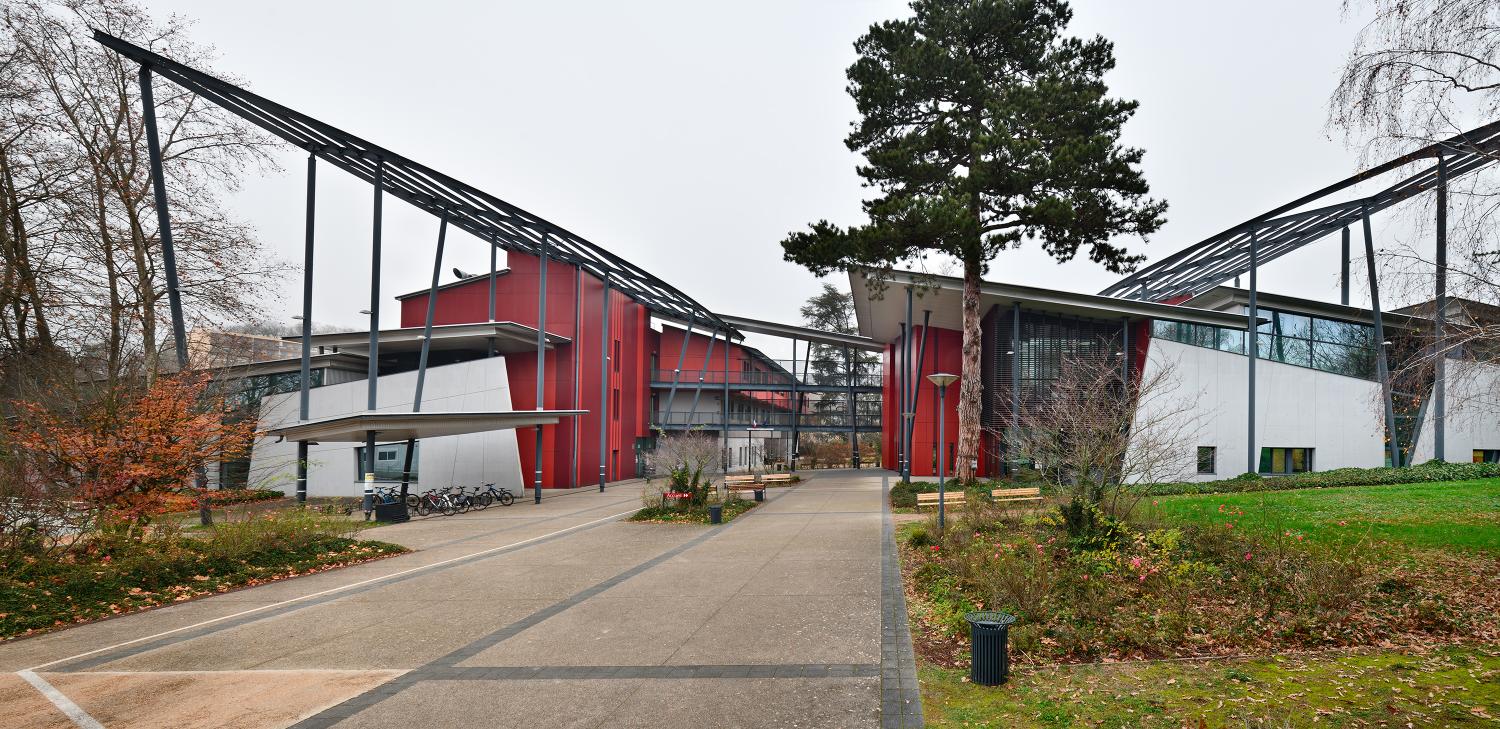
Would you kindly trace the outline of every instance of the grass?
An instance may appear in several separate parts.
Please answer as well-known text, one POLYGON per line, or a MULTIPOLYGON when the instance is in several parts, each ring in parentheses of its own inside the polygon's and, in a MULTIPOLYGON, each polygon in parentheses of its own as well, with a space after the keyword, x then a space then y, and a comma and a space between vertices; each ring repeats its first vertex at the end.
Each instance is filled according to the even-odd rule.
POLYGON ((1142 726, 1237 727, 1340 726, 1443 727, 1494 726, 1500 719, 1500 651, 1493 647, 1450 646, 1424 653, 1379 651, 1198 662, 1151 662, 1020 669, 1004 687, 981 687, 966 682, 966 671, 925 666, 920 669, 926 723, 931 727, 1131 727, 1142 726))
MULTIPOLYGON (((705 524, 710 524, 709 510, 706 505, 691 507, 662 506, 656 507, 648 506, 636 512, 627 520, 639 522, 705 524)), ((755 507, 759 503, 749 499, 734 498, 724 502, 722 519, 726 523, 755 507)))
POLYGON ((141 537, 115 533, 95 533, 73 550, 61 555, 19 552, 0 555, 0 640, 22 637, 67 626, 402 553, 406 548, 395 544, 351 538, 359 526, 344 519, 297 510, 224 522, 200 533, 185 534, 168 521, 141 537))
POLYGON ((1500 478, 1466 481, 1226 494, 1161 497, 1146 506, 1169 520, 1201 523, 1235 522, 1237 527, 1268 531, 1291 531, 1311 540, 1335 542, 1361 538, 1413 547, 1500 552, 1500 478))

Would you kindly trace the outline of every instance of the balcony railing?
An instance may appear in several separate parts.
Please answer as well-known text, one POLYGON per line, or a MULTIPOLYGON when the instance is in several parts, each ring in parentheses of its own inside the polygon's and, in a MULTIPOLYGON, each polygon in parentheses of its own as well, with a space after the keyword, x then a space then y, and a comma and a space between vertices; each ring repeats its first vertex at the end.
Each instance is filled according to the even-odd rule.
MULTIPOLYGON (((721 412, 709 412, 674 411, 654 414, 651 425, 672 428, 701 426, 716 430, 724 421, 721 412)), ((739 413, 731 412, 727 422, 731 428, 791 428, 794 414, 787 412, 759 413, 739 413)), ((797 421, 798 428, 848 428, 851 420, 847 412, 839 413, 802 413, 797 421)), ((853 419, 854 425, 859 428, 878 429, 881 424, 881 417, 878 413, 857 413, 853 419)))
MULTIPOLYGON (((730 386, 741 387, 763 386, 770 387, 791 387, 793 378, 785 372, 748 371, 740 369, 731 369, 727 374, 730 386)), ((724 386, 724 369, 711 369, 701 372, 686 365, 678 376, 678 386, 696 386, 700 374, 706 386, 724 386)), ((842 373, 819 377, 809 371, 806 377, 801 377, 801 369, 797 369, 796 387, 850 387, 849 375, 842 373)), ((853 376, 853 387, 880 387, 880 372, 859 372, 853 376)), ((670 369, 656 369, 651 372, 651 383, 670 383, 672 376, 670 369)))

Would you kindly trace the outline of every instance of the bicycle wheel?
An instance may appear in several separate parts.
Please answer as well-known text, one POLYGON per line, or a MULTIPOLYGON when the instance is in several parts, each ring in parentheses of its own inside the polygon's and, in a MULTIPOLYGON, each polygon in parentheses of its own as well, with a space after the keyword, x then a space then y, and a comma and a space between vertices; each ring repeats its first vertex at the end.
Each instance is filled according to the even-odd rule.
POLYGON ((481 492, 476 497, 476 509, 482 510, 491 505, 494 501, 493 495, 487 492, 481 492))
POLYGON ((432 512, 432 505, 429 499, 423 498, 418 498, 415 510, 418 515, 424 517, 430 515, 432 512))
POLYGON ((457 513, 457 506, 451 498, 443 498, 440 503, 442 512, 444 516, 451 516, 457 513))
POLYGON ((466 495, 455 498, 459 513, 466 513, 470 510, 471 504, 471 499, 466 495))
POLYGON ((513 504, 514 500, 514 496, 507 490, 502 490, 499 495, 498 499, 502 506, 509 506, 513 504))

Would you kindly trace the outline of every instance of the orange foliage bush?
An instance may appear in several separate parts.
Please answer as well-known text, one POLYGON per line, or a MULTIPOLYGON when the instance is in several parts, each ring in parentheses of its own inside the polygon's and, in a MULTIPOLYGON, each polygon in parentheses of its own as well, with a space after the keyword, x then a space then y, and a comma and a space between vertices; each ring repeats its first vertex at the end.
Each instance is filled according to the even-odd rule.
POLYGON ((35 402, 15 402, 8 435, 18 450, 22 476, 33 490, 85 502, 104 511, 108 518, 137 522, 150 516, 166 495, 190 487, 197 469, 207 463, 242 457, 252 445, 254 422, 233 417, 224 399, 204 394, 209 381, 206 374, 159 378, 143 392, 118 392, 83 405, 77 412, 60 412, 35 402))

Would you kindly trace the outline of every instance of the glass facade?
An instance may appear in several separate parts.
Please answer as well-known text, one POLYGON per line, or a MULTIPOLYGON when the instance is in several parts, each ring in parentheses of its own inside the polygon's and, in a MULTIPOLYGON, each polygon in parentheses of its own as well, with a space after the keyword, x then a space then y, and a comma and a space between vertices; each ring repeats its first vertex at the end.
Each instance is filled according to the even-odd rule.
MULTIPOLYGON (((1264 359, 1369 380, 1376 379, 1376 355, 1373 326, 1276 310, 1262 307, 1257 311, 1268 320, 1259 326, 1257 334, 1257 357, 1264 359)), ((1153 322, 1153 337, 1245 355, 1244 332, 1214 326, 1162 320, 1153 322)))

